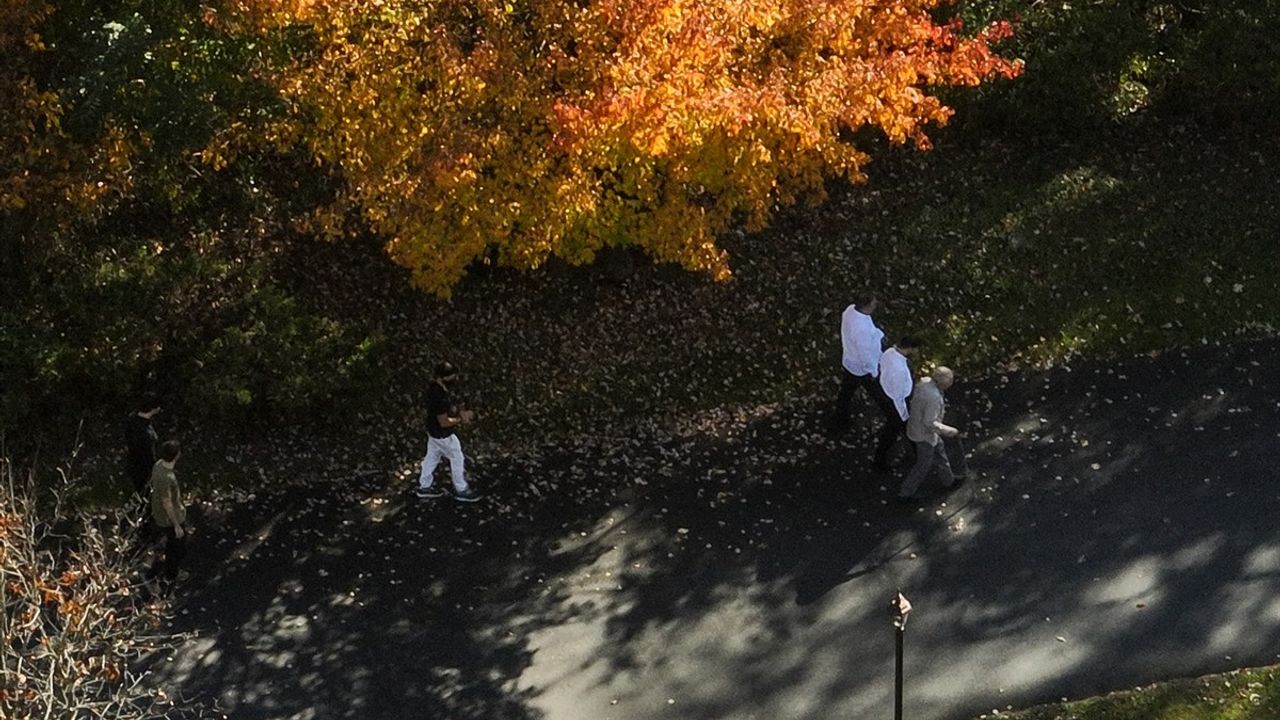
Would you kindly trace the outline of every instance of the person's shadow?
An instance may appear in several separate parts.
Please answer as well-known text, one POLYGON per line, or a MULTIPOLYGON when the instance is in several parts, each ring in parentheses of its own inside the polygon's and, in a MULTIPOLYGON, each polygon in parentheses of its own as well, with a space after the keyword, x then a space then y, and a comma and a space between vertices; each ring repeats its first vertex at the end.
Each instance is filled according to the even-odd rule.
POLYGON ((953 473, 965 483, 952 493, 941 487, 935 474, 927 478, 923 489, 929 492, 929 500, 921 503, 897 504, 896 498, 897 487, 915 459, 913 446, 903 440, 895 450, 898 458, 894 474, 883 477, 883 484, 889 491, 888 504, 877 506, 879 500, 873 496, 861 498, 864 512, 848 516, 823 536, 798 542, 793 547, 798 566, 792 573, 797 605, 805 606, 814 603, 838 586, 873 574, 892 562, 926 546, 960 509, 955 503, 968 497, 971 492, 967 453, 961 438, 945 440, 953 473), (931 511, 944 500, 948 510, 939 518, 931 511), (909 537, 901 537, 902 530, 912 531, 909 537), (884 538, 894 537, 887 546, 884 538))

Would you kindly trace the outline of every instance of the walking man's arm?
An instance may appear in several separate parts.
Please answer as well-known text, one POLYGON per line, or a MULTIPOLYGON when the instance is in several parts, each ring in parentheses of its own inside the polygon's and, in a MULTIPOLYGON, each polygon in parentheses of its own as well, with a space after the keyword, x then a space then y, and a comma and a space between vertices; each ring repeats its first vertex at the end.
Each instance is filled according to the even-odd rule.
POLYGON ((468 410, 462 410, 456 415, 452 415, 448 413, 441 414, 437 416, 437 421, 442 428, 454 427, 473 421, 475 416, 475 412, 468 410))

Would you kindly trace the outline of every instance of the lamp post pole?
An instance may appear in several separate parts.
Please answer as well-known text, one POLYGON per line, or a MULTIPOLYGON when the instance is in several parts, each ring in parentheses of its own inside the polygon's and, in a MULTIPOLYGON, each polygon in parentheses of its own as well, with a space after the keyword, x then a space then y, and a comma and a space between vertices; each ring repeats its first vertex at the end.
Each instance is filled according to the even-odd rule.
POLYGON ((905 627, 908 614, 912 608, 911 604, 899 590, 890 604, 890 611, 894 626, 896 651, 895 664, 895 681, 894 714, 895 720, 903 720, 904 646, 905 627))

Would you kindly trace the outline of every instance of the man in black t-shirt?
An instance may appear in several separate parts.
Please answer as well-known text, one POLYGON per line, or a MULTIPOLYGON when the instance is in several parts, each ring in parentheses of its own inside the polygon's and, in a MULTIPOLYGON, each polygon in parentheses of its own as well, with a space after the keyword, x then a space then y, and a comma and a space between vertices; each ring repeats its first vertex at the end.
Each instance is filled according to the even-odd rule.
POLYGON ((458 376, 458 369, 450 363, 445 362, 436 366, 433 380, 427 391, 427 454, 423 460, 417 495, 422 498, 434 498, 443 496, 444 492, 434 487, 434 471, 443 456, 449 461, 452 481, 455 492, 455 499, 462 502, 474 502, 481 497, 469 487, 465 477, 463 452, 455 430, 457 426, 470 422, 474 419, 474 413, 468 410, 459 411, 454 404, 448 387, 458 376))
POLYGON ((152 424, 152 419, 160 410, 160 403, 154 396, 149 394, 141 397, 137 403, 134 412, 124 419, 124 433, 126 445, 126 473, 137 495, 145 500, 149 491, 149 481, 153 467, 156 461, 157 434, 152 424))

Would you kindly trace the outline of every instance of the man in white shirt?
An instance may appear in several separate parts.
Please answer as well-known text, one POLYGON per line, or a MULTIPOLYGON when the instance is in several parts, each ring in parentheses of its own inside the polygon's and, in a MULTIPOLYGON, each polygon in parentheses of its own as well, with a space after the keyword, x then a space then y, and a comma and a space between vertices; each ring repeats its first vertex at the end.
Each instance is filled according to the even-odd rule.
POLYGON ((843 313, 841 322, 842 364, 841 384, 832 419, 834 429, 841 430, 847 428, 850 405, 857 388, 861 387, 873 401, 881 394, 877 383, 880 357, 882 353, 884 334, 875 324, 871 317, 881 305, 873 293, 863 291, 843 313))
POLYGON ((885 472, 891 470, 889 457, 897 442, 904 433, 909 415, 908 400, 912 393, 914 384, 908 359, 914 357, 922 343, 917 337, 907 335, 901 338, 892 346, 882 353, 879 364, 879 393, 877 400, 885 421, 879 434, 875 451, 873 468, 885 472))
POLYGON ((898 498, 904 502, 914 502, 923 498, 917 491, 932 471, 936 470, 944 486, 949 489, 956 487, 959 483, 953 474, 942 438, 957 438, 961 435, 958 429, 943 423, 945 408, 944 392, 954 384, 954 374, 948 367, 938 367, 931 376, 917 384, 912 394, 906 430, 907 437, 914 443, 916 451, 915 464, 902 483, 898 498))

